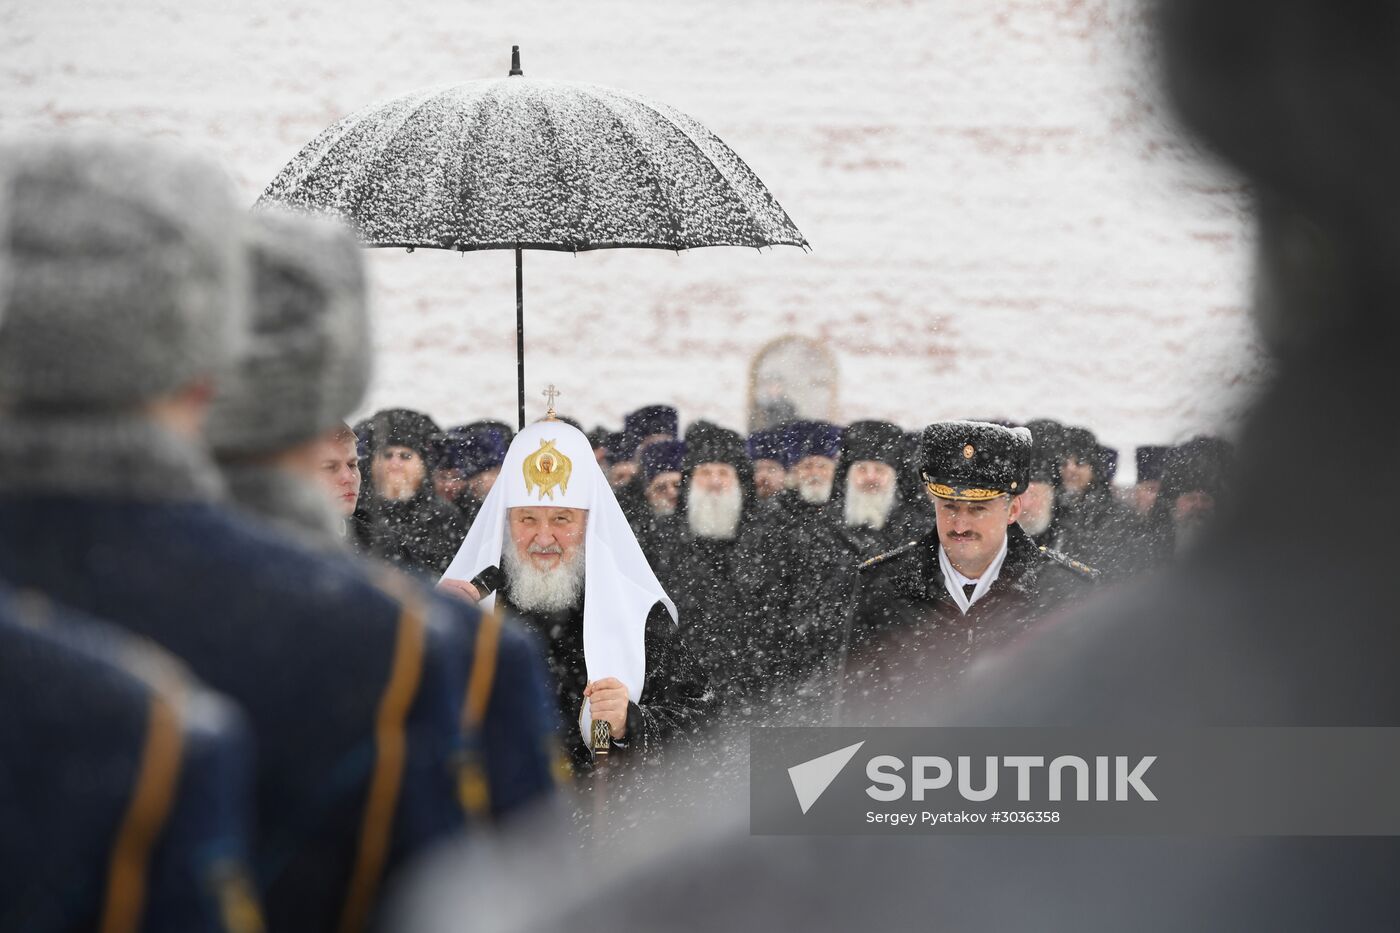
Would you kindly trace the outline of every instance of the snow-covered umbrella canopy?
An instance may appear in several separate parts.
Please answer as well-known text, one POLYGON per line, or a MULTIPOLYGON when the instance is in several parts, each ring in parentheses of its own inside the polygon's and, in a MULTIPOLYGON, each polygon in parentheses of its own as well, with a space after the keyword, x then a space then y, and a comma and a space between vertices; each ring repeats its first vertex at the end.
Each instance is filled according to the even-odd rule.
POLYGON ((350 115, 316 136, 276 177, 259 200, 342 215, 368 246, 427 247, 460 250, 515 248, 575 251, 619 247, 684 249, 707 246, 807 246, 805 238, 753 171, 717 136, 687 115, 624 90, 515 75, 416 91, 350 115))
POLYGON ((338 215, 354 228, 365 246, 472 250, 504 248, 516 251, 518 392, 519 426, 524 427, 524 341, 522 249, 575 251, 624 247, 680 250, 708 246, 808 246, 805 238, 753 171, 716 135, 682 112, 622 90, 579 83, 525 78, 515 47, 509 77, 420 90, 352 114, 320 133, 277 175, 257 203, 338 215))

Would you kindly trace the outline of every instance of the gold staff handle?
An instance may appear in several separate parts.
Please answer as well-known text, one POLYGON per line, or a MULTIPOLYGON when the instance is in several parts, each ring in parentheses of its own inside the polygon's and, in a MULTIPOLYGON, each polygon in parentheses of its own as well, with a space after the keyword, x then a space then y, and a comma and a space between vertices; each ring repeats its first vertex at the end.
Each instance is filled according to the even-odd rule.
POLYGON ((610 753, 611 737, 611 724, 605 720, 594 719, 591 724, 592 750, 595 756, 606 756, 610 753))

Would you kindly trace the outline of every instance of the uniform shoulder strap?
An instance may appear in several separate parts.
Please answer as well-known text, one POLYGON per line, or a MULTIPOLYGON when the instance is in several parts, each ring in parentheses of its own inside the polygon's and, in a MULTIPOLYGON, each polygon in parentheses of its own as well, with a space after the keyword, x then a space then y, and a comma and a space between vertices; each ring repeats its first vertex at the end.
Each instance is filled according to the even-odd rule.
POLYGON ((180 775, 184 739, 180 723, 180 697, 153 691, 148 706, 147 727, 131 797, 111 853, 100 928, 104 931, 133 931, 138 929, 147 894, 148 876, 155 847, 167 825, 180 775))
POLYGON ((909 551, 918 545, 919 541, 916 539, 870 558, 858 564, 858 570, 862 572, 869 570, 882 564, 909 551))
MULTIPOLYGON (((471 665, 462 701, 459 730, 465 745, 456 763, 458 801, 466 815, 473 820, 487 819, 490 815, 491 791, 481 747, 481 732, 485 723, 499 665, 503 617, 500 606, 482 612, 475 636, 471 665)), ((384 592, 399 601, 421 601, 422 597, 408 579, 396 571, 386 568, 378 568, 377 581, 384 592)))
POLYGON ((478 820, 488 819, 490 815, 490 782, 481 756, 480 733, 484 725, 499 663, 499 648, 503 622, 500 607, 496 606, 489 611, 482 612, 474 646, 472 665, 462 711, 461 728, 469 742, 458 771, 458 799, 463 809, 470 818, 478 820))
POLYGON ((1080 576, 1096 582, 1102 575, 1102 571, 1091 567, 1060 552, 1041 545, 1038 550, 1046 558, 1070 570, 1080 576))
POLYGON ((407 722, 421 682, 427 640, 427 603, 423 595, 394 571, 375 572, 374 576, 380 590, 396 603, 399 611, 389 673, 379 701, 374 727, 375 758, 352 872, 339 923, 341 933, 364 930, 381 883, 390 848, 397 801, 403 784, 407 755, 407 722))

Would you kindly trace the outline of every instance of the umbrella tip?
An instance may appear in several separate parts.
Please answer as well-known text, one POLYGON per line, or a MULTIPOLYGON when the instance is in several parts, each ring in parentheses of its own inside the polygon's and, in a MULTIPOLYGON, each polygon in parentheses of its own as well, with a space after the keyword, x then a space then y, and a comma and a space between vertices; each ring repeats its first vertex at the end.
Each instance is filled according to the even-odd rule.
POLYGON ((511 69, 508 76, 523 76, 523 72, 521 68, 519 45, 513 45, 511 56, 511 69))

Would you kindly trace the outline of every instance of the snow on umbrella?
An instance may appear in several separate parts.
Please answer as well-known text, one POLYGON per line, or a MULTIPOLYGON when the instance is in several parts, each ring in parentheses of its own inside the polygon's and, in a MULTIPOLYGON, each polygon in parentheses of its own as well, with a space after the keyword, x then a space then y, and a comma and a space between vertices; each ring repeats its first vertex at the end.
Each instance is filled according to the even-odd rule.
POLYGON ((352 225, 366 246, 467 250, 512 249, 516 250, 517 338, 520 425, 524 427, 523 248, 571 251, 625 247, 681 250, 705 246, 808 246, 804 237, 754 172, 717 136, 685 114, 626 91, 578 83, 524 78, 515 47, 509 77, 420 90, 352 114, 322 132, 282 169, 257 202, 339 215, 352 225))

